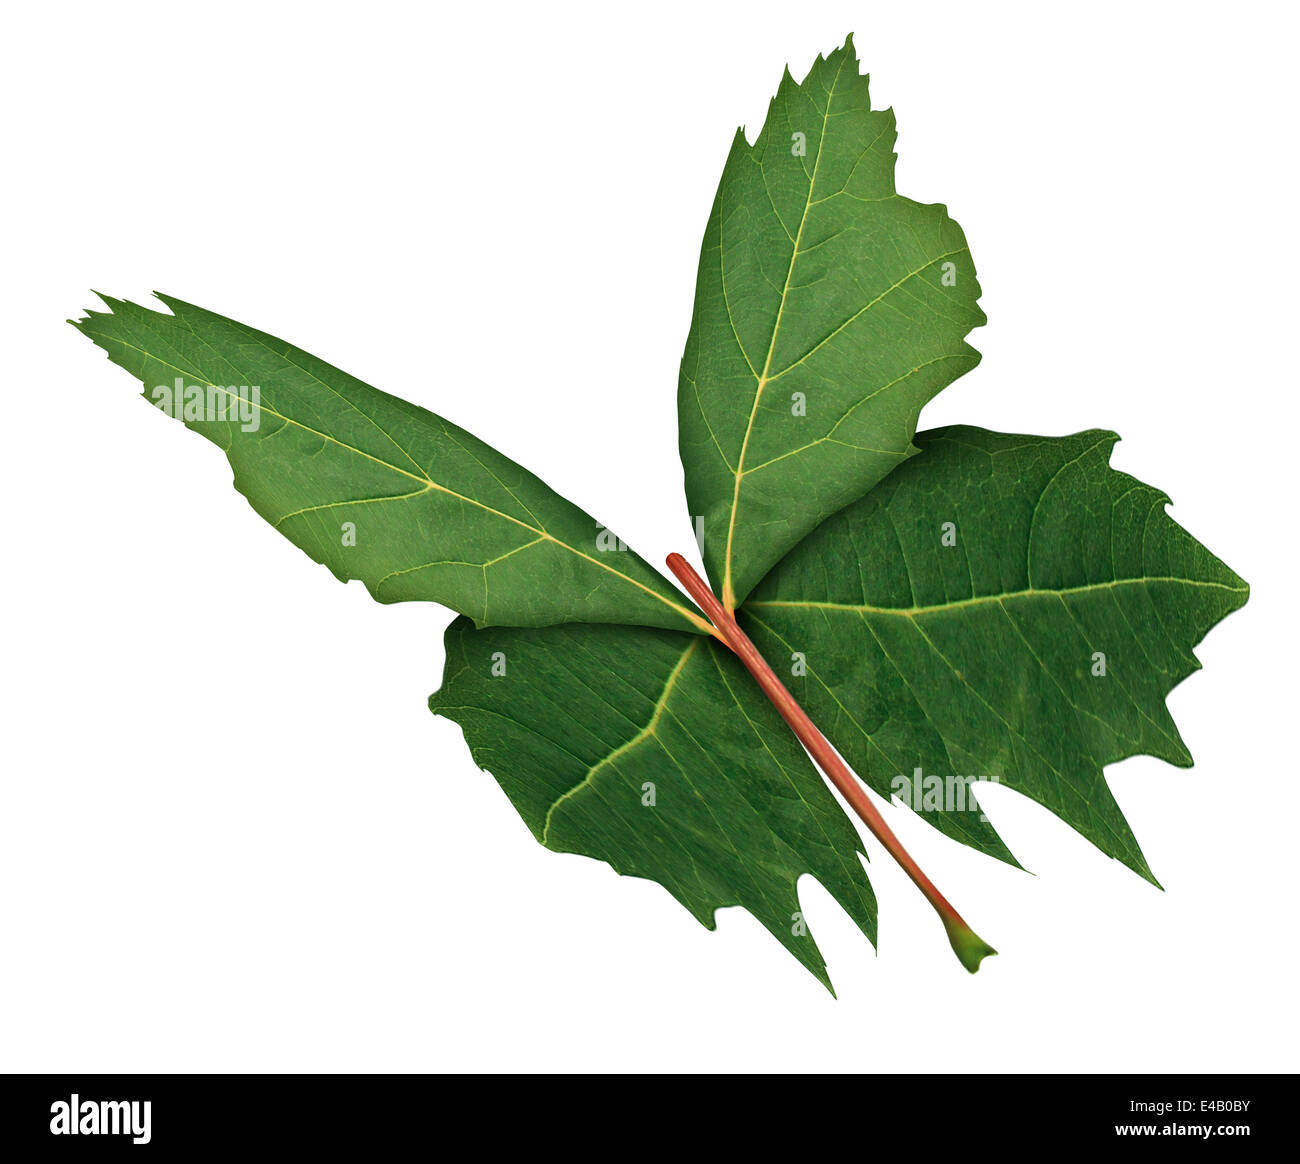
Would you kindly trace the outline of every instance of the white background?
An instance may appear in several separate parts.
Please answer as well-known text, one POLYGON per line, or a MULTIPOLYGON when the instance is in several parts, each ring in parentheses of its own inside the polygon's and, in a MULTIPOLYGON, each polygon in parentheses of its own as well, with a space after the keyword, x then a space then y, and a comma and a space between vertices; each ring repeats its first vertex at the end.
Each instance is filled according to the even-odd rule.
POLYGON ((1227 1071, 1296 1068, 1295 445, 1296 419, 1295 34, 1282 6, 749 3, 724 5, 50 4, 10 12, 1 75, 5 127, 4 716, 0 843, 0 1069, 29 1071, 517 1069, 787 1071, 1227 1071), (882 919, 878 957, 818 884, 804 878, 801 899, 841 995, 836 1002, 747 915, 727 909, 711 935, 656 885, 538 847, 490 776, 475 769, 456 726, 424 709, 441 673, 442 607, 377 605, 281 540, 234 492, 221 454, 138 399, 139 386, 63 322, 91 303, 88 287, 141 300, 155 287, 261 327, 471 428, 611 524, 652 562, 692 547, 677 460, 674 403, 701 233, 734 126, 756 132, 785 63, 799 76, 852 29, 878 105, 898 110, 901 193, 947 204, 971 239, 990 323, 971 337, 985 360, 926 410, 921 427, 958 421, 1053 435, 1103 425, 1124 435, 1114 463, 1171 493, 1174 516, 1253 584, 1251 604, 1212 633, 1170 704, 1198 764, 1188 772, 1136 757, 1108 774, 1165 893, 1102 856, 1046 812, 999 787, 980 795, 1031 877, 949 842, 896 806, 887 817, 976 929, 1003 952, 972 978, 959 969, 928 906, 869 840, 882 919))

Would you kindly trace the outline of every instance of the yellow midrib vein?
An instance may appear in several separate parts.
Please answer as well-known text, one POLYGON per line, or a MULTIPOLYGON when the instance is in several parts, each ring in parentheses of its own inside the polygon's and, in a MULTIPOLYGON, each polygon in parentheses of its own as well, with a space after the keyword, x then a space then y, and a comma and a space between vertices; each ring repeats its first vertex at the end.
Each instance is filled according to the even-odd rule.
POLYGON ((633 736, 589 768, 581 781, 557 799, 549 808, 543 825, 542 844, 546 844, 553 815, 560 806, 590 785, 599 771, 633 749, 646 740, 654 736, 671 694, 686 665, 699 643, 698 638, 690 643, 672 670, 645 726, 633 736))
POLYGON ((732 577, 733 545, 741 483, 745 473, 744 465, 760 402, 769 374, 803 234, 813 202, 813 195, 821 159, 825 151, 825 137, 836 85, 839 75, 838 70, 827 94, 822 126, 819 135, 817 153, 799 226, 793 241, 791 256, 763 368, 757 380, 752 406, 734 474, 733 497, 730 511, 724 558, 724 571, 721 600, 724 607, 728 612, 734 611, 735 595, 732 577))
POLYGON ((1031 587, 1017 591, 977 596, 946 603, 907 607, 882 607, 865 604, 786 600, 759 600, 746 603, 746 609, 807 609, 870 615, 886 615, 912 618, 921 615, 941 613, 1018 599, 1044 597, 1057 598, 1113 590, 1120 587, 1153 584, 1174 584, 1203 589, 1217 589, 1236 594, 1244 592, 1245 587, 1235 587, 1228 584, 1169 576, 1149 576, 1138 578, 1118 579, 1069 587, 1043 589, 1031 587))

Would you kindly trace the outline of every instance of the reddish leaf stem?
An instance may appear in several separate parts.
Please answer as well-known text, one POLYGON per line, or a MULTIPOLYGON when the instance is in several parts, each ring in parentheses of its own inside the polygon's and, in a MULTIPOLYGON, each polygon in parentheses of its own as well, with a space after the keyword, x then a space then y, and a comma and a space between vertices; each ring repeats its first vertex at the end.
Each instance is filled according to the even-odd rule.
POLYGON ((982 959, 997 952, 977 936, 918 866, 865 794, 864 788, 837 755, 827 740, 806 714, 734 619, 691 565, 677 553, 668 555, 667 565, 711 621, 722 641, 734 652, 843 797, 919 889, 939 915, 953 949, 963 966, 974 974, 982 959))

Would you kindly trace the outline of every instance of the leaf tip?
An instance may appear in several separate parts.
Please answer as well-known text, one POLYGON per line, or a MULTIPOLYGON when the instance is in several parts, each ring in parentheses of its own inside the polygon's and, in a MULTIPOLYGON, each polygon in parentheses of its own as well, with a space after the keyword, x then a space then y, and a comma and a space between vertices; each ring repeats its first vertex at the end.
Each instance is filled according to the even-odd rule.
POLYGON ((1143 860, 1142 868, 1134 870, 1145 880, 1155 888, 1161 892, 1165 892, 1165 888, 1158 880, 1143 860))
POLYGON ((104 317, 114 314, 121 305, 121 301, 92 288, 89 293, 96 297, 106 310, 99 310, 89 307, 83 309, 83 315, 79 318, 69 318, 66 322, 75 327, 79 331, 93 338, 87 327, 95 322, 96 317, 104 317))
POLYGON ((149 293, 167 308, 173 316, 180 316, 187 310, 195 310, 194 305, 190 304, 185 301, 157 290, 153 290, 149 293))
POLYGON ((121 308, 125 306, 125 301, 105 293, 92 288, 91 293, 97 297, 105 306, 110 314, 117 313, 121 308))

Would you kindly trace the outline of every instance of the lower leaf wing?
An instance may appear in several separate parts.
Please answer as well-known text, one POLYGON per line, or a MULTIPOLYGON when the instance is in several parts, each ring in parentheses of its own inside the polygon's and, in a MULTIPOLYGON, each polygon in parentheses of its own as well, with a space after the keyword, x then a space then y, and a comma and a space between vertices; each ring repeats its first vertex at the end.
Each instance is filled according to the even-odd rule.
POLYGON ((618 873, 657 880, 705 926, 714 929, 714 911, 730 904, 744 906, 814 975, 830 988, 824 961, 800 914, 795 882, 809 872, 825 886, 874 944, 877 918, 875 899, 860 860, 861 840, 790 732, 735 658, 708 638, 645 628, 601 626, 475 630, 466 619, 456 619, 447 631, 444 685, 429 700, 430 709, 459 723, 477 763, 494 775, 536 838, 554 851, 578 853, 609 862, 618 873))
POLYGON ((896 794, 944 832, 1004 860, 1011 857, 970 794, 969 781, 993 780, 1010 785, 1051 810, 1108 854, 1155 881, 1103 776, 1104 765, 1143 752, 1185 767, 1193 762, 1164 703, 1169 690, 1199 666, 1192 649, 1214 624, 1247 601, 1248 587, 1237 575, 1167 516, 1167 496, 1108 466, 1116 435, 1096 431, 1063 438, 1016 436, 956 426, 917 436, 921 454, 898 469, 868 496, 834 516, 789 554, 757 588, 739 620, 771 661, 795 655, 805 661, 789 684, 797 697, 863 779, 883 795, 896 794))

